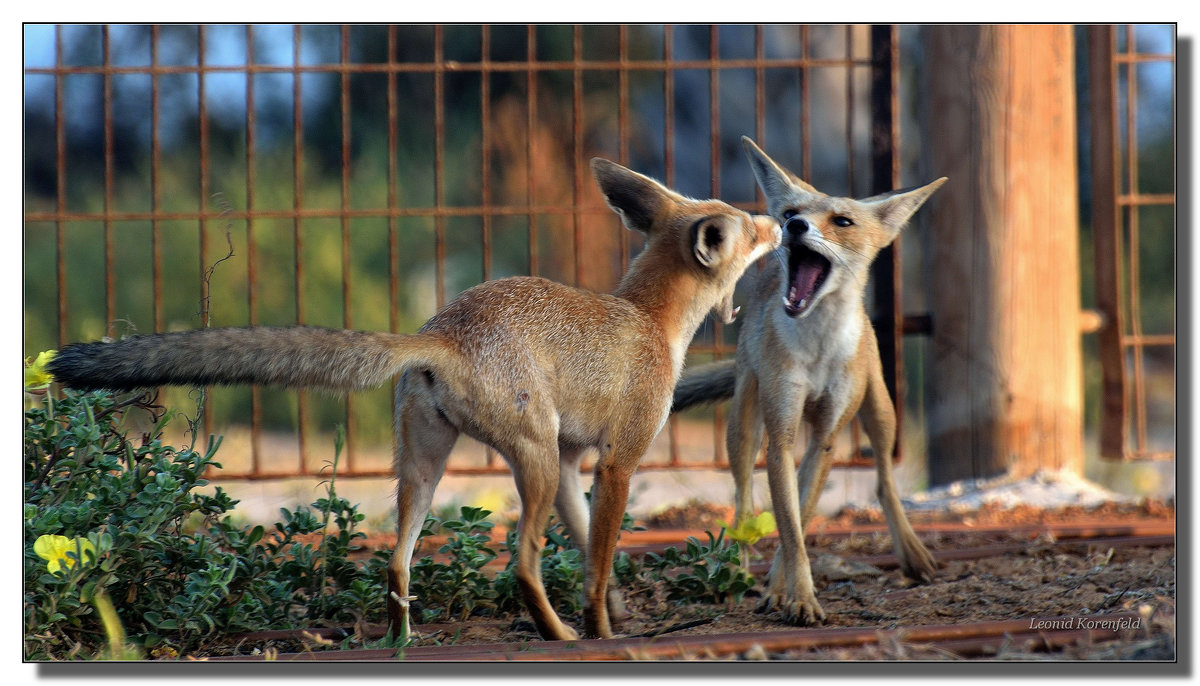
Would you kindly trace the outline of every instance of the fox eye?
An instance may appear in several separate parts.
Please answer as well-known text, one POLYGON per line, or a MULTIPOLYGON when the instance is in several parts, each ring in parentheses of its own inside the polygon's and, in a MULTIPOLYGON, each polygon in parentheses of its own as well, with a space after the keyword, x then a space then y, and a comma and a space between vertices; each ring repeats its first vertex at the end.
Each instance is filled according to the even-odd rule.
POLYGON ((847 227, 853 225, 854 222, 850 219, 846 217, 842 216, 836 216, 833 220, 834 224, 840 227, 847 227))
POLYGON ((799 213, 793 209, 788 209, 783 211, 781 219, 785 222, 799 213))

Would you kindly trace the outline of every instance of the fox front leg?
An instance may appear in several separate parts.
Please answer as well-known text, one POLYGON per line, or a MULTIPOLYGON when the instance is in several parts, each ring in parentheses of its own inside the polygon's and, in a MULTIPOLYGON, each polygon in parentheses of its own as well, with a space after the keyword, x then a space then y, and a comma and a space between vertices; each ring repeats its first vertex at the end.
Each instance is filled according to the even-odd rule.
MULTIPOLYGON (((584 570, 587 563, 586 558, 589 548, 589 515, 580 477, 580 463, 584 450, 580 448, 571 450, 560 447, 560 464, 558 492, 556 498, 556 509, 561 517, 574 544, 584 556, 584 570)), ((607 599, 607 607, 611 622, 621 622, 628 619, 632 616, 626 606, 622 595, 614 580, 610 578, 607 599)))
POLYGON ((589 538, 589 548, 585 556, 584 605, 583 609, 585 637, 612 638, 612 633, 609 613, 608 594, 608 582, 621 523, 628 497, 629 483, 633 470, 603 459, 596 467, 592 495, 591 534, 589 538))
MULTIPOLYGON (((791 409, 803 407, 803 397, 790 397, 785 402, 763 403, 763 416, 768 438, 767 461, 768 481, 780 542, 771 570, 768 588, 758 608, 761 613, 778 608, 784 621, 791 624, 808 625, 824 621, 825 614, 815 596, 811 571, 805 546, 793 452, 799 428, 799 418, 791 409)), ((800 394, 785 386, 775 392, 800 394)))
POLYGON ((816 598, 810 565, 804 543, 804 534, 800 519, 794 468, 790 453, 782 446, 773 449, 774 441, 769 441, 767 458, 768 478, 780 540, 769 576, 768 589, 758 607, 757 612, 768 612, 779 608, 783 622, 804 626, 823 622, 826 616, 816 598))

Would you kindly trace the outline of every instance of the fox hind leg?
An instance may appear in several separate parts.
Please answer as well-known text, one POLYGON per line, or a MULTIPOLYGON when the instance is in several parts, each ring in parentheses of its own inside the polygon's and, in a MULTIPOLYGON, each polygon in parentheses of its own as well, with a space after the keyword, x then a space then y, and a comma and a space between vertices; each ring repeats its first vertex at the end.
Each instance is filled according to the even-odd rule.
MULTIPOLYGON (((556 509, 576 547, 586 556, 589 549, 589 516, 580 476, 580 464, 587 449, 565 447, 560 444, 560 462, 559 485, 555 503, 556 509)), ((607 594, 607 602, 610 621, 624 621, 632 616, 626 607, 621 593, 611 578, 607 594)))
POLYGON ((802 532, 807 532, 815 515, 818 503, 833 462, 832 437, 822 445, 814 445, 807 453, 797 472, 798 489, 800 501, 802 532))
POLYGON ((904 574, 911 579, 924 582, 931 581, 937 564, 932 556, 915 534, 905 514, 896 489, 891 459, 895 443, 896 423, 894 407, 886 388, 877 357, 873 368, 868 377, 867 387, 859 417, 871 443, 876 462, 877 476, 876 494, 884 512, 897 556, 904 574))
POLYGON ((750 515, 753 509, 752 494, 752 481, 754 465, 762 444, 763 422, 758 403, 758 380, 751 371, 739 375, 731 408, 731 413, 726 437, 728 455, 735 484, 735 525, 750 515))
POLYGON ((410 564, 414 549, 430 507, 435 489, 444 473, 447 461, 459 432, 442 418, 427 398, 421 398, 412 391, 405 392, 403 380, 397 391, 396 420, 397 522, 398 542, 388 566, 388 590, 387 603, 390 629, 394 638, 407 638, 410 633, 410 564))
POLYGON ((544 533, 557 494, 560 469, 558 451, 555 437, 541 440, 530 438, 518 439, 517 444, 511 452, 511 466, 521 501, 522 512, 518 523, 517 558, 515 575, 525 604, 541 636, 548 640, 568 640, 578 638, 578 633, 562 623, 549 601, 541 577, 541 555, 544 533))
POLYGON ((852 402, 849 407, 840 410, 828 407, 817 411, 810 417, 813 427, 812 442, 797 473, 803 531, 807 532, 816 513, 818 504, 834 460, 833 441, 853 416, 857 402, 852 402), (835 424, 828 424, 831 418, 829 412, 840 411, 835 424))
MULTIPOLYGON (((728 457, 735 486, 735 511, 733 526, 739 526, 753 513, 753 475, 754 465, 762 445, 763 423, 758 403, 758 379, 751 370, 738 375, 726 437, 728 457)), ((748 565, 748 551, 745 545, 741 547, 743 565, 748 565)))

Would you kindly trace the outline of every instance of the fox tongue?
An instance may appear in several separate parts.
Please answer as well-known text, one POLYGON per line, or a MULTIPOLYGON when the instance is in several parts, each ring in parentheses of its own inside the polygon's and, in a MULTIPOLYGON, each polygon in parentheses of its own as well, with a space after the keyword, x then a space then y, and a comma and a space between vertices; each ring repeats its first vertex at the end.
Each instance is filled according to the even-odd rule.
POLYGON ((799 299, 806 299, 812 296, 816 289, 818 280, 823 271, 819 265, 810 263, 801 263, 798 267, 794 275, 791 287, 792 290, 799 299))

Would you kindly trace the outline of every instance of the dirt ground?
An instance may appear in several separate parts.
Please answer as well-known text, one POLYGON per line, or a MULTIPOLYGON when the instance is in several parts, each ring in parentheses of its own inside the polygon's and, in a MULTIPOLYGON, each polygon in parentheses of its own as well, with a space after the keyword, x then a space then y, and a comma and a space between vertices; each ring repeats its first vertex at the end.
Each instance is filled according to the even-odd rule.
MULTIPOLYGON (((1155 545, 1124 544, 1116 537, 1137 529, 1173 532, 1174 506, 1153 500, 1137 504, 1106 503, 1100 506, 1053 509, 987 507, 970 513, 914 512, 909 517, 926 546, 935 553, 961 553, 1000 546, 1008 550, 972 559, 943 561, 932 583, 913 584, 881 558, 874 558, 881 569, 864 571, 859 565, 864 558, 891 555, 891 542, 878 510, 845 510, 832 517, 815 519, 810 532, 809 554, 815 561, 817 597, 828 617, 822 628, 857 628, 891 632, 874 643, 859 646, 747 651, 718 659, 827 660, 958 660, 962 656, 939 645, 904 640, 905 628, 1003 621, 1031 622, 1067 617, 1079 619, 1124 612, 1136 617, 1134 627, 1060 645, 1031 646, 1027 638, 988 647, 971 655, 973 659, 1017 660, 1116 660, 1171 661, 1175 659, 1176 549, 1161 536, 1155 545), (1058 526, 1061 540, 1048 530, 1058 526)), ((715 644, 729 634, 768 633, 794 629, 782 622, 778 612, 757 613, 758 593, 776 542, 771 538, 759 542, 751 567, 760 583, 736 605, 680 604, 667 599, 661 584, 622 589, 633 618, 613 626, 618 637, 663 636, 662 640, 711 636, 715 644)), ((421 647, 515 644, 534 645, 540 640, 528 616, 474 618, 458 622, 414 627, 421 647)), ((719 529, 718 521, 732 518, 731 507, 691 505, 668 509, 646 522, 642 540, 670 540, 680 548, 686 534, 719 529)), ((318 649, 312 644, 278 636, 272 641, 242 643, 236 654, 295 653, 318 649)), ((636 551, 638 533, 621 538, 622 547, 636 551)), ((581 617, 563 618, 579 631, 581 617)), ((373 627, 366 637, 382 633, 382 627, 373 627)))
MULTIPOLYGON (((1032 539, 1027 531, 996 532, 996 525, 1020 526, 1103 520, 1106 524, 1174 517, 1173 508, 1156 501, 1138 505, 1106 504, 1098 508, 984 510, 964 515, 913 514, 912 521, 929 548, 936 551, 1002 544, 1024 544, 1020 553, 944 563, 932 583, 915 586, 894 569, 847 579, 817 578, 818 599, 827 615, 826 627, 872 627, 884 630, 922 625, 962 624, 996 620, 1035 620, 1066 616, 1081 617, 1127 610, 1141 613, 1140 630, 1120 632, 1119 639, 1034 653, 1017 646, 997 651, 995 659, 1173 660, 1176 568, 1175 546, 1113 547, 1083 543, 1063 547, 1043 533, 1032 539), (921 532, 922 525, 948 524, 991 528, 987 531, 921 532)), ((666 600, 659 587, 624 589, 633 618, 615 627, 620 636, 639 636, 667 630, 677 636, 786 630, 777 612, 756 613, 759 596, 752 591, 737 606, 681 605, 666 600)), ((814 522, 810 555, 860 556, 890 554, 892 545, 886 531, 847 535, 823 535, 821 530, 878 524, 884 521, 878 511, 848 511, 814 522)), ((511 620, 483 619, 429 628, 420 645, 504 643, 538 640, 531 622, 522 617, 511 620)), ((893 641, 864 647, 790 651, 759 655, 759 659, 875 660, 882 659, 944 660, 957 658, 939 649, 893 641)), ((730 518, 725 508, 693 506, 668 510, 646 524, 652 528, 715 529, 715 520, 730 518)), ((757 552, 768 562, 772 554, 772 543, 764 541, 757 552)))

